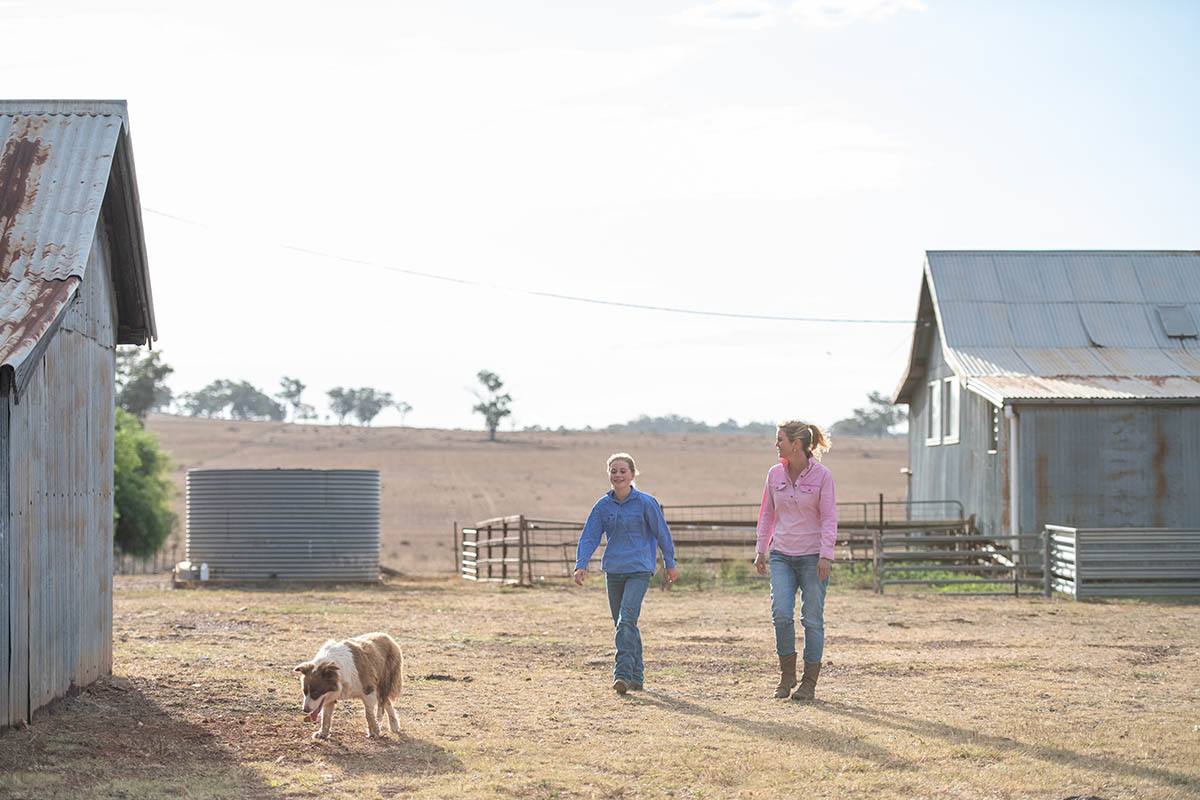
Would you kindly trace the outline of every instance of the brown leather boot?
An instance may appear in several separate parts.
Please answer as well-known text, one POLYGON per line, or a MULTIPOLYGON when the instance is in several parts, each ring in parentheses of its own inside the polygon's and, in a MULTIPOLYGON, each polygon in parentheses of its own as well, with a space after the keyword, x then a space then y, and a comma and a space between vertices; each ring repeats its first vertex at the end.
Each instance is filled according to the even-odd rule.
POLYGON ((803 673, 798 687, 792 697, 793 700, 802 701, 812 701, 815 697, 815 689, 821 668, 821 662, 811 663, 804 662, 803 667, 803 673))
POLYGON ((789 655, 780 657, 780 668, 781 674, 780 681, 775 690, 774 697, 780 699, 788 697, 790 691, 797 684, 796 671, 797 654, 793 653, 789 655))

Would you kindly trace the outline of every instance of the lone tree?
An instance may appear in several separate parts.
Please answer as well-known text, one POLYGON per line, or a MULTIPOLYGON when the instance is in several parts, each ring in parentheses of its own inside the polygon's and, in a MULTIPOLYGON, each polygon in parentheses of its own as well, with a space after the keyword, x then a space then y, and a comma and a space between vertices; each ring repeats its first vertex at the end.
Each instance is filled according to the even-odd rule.
POLYGON ((140 420, 145 418, 149 411, 167 407, 172 399, 172 392, 164 380, 175 371, 162 360, 162 353, 157 351, 144 352, 137 348, 121 348, 116 351, 116 406, 123 409, 140 420))
POLYGON ((357 390, 338 386, 327 391, 330 411, 337 417, 339 426, 344 424, 345 418, 355 411, 356 404, 357 390))
POLYGON ((370 387, 364 387, 353 391, 355 401, 353 409, 353 414, 363 425, 370 426, 371 421, 384 409, 395 404, 390 392, 382 392, 370 387))
POLYGON ((905 416, 901 409, 893 405, 888 397, 879 392, 870 392, 868 395, 869 407, 853 409, 852 417, 837 421, 831 428, 831 433, 845 435, 882 437, 888 435, 891 428, 903 421, 905 416))
POLYGON ((315 411, 312 406, 302 402, 302 394, 307 386, 298 379, 285 376, 280 379, 280 391, 274 396, 292 408, 292 421, 311 419, 315 418, 315 411))
POLYGON ((394 406, 400 415, 400 425, 404 427, 404 421, 408 413, 412 412, 412 406, 407 402, 402 400, 395 402, 394 406))
POLYGON ((477 392, 473 392, 479 401, 472 410, 483 415, 489 432, 489 441, 495 441, 496 431, 502 418, 512 413, 508 407, 512 399, 508 393, 499 394, 504 384, 499 376, 489 370, 481 370, 476 376, 487 391, 487 397, 482 396, 477 392))

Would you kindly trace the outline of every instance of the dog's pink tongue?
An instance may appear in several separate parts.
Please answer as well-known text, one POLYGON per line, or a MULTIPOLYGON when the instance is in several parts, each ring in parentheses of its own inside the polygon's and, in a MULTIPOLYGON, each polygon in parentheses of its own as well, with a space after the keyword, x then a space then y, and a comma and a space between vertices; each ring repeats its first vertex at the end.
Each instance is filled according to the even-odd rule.
POLYGON ((308 715, 307 719, 311 722, 315 722, 317 720, 320 709, 318 708, 308 715))

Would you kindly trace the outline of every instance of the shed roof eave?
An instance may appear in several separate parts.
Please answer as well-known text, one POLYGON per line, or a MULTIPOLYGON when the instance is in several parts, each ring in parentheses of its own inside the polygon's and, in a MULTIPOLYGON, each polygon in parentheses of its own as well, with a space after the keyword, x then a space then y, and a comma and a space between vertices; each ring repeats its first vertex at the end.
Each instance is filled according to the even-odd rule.
POLYGON ((928 365, 920 361, 922 347, 923 349, 922 334, 929 324, 940 326, 936 314, 936 307, 932 300, 928 263, 927 258, 923 268, 922 284, 919 291, 918 308, 915 317, 908 361, 904 372, 891 398, 892 404, 909 404, 914 390, 928 365))
POLYGON ((157 339, 157 334, 140 201, 131 143, 127 126, 127 118, 123 118, 123 125, 118 139, 106 194, 112 193, 109 222, 117 224, 111 231, 114 246, 118 251, 124 280, 128 282, 127 288, 121 293, 119 331, 120 344, 144 345, 157 339))
POLYGON ((1020 406, 1099 406, 1120 405, 1153 406, 1200 406, 1200 397, 1152 398, 1072 398, 1068 397, 1046 398, 1014 397, 1004 397, 1001 405, 1020 406))
POLYGON ((1005 404, 1006 400, 1002 394, 994 391, 989 387, 967 378, 964 383, 966 390, 984 399, 993 405, 1001 407, 1005 404))

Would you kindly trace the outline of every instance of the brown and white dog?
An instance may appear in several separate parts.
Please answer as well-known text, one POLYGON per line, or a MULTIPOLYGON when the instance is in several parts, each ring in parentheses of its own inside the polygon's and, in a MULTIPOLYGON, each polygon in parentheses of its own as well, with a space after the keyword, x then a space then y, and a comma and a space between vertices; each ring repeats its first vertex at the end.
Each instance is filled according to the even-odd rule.
POLYGON ((312 738, 328 738, 335 706, 338 700, 360 699, 364 702, 369 738, 380 737, 380 724, 386 712, 390 730, 399 733, 397 716, 391 700, 400 696, 403 682, 403 656, 396 642, 387 633, 375 632, 340 641, 327 640, 312 660, 296 666, 295 671, 301 673, 303 700, 302 709, 312 722, 321 714, 321 725, 312 738))

